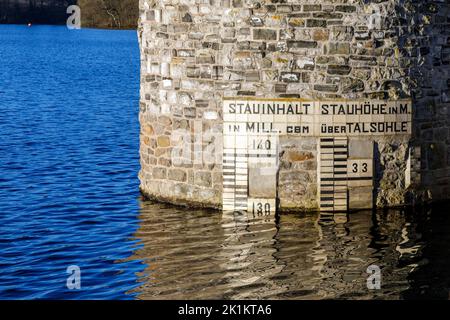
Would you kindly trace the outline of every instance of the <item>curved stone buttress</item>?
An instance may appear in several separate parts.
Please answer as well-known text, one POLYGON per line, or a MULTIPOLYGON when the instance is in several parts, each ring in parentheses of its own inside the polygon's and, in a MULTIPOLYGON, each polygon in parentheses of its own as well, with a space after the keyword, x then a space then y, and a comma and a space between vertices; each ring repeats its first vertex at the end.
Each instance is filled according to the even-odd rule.
MULTIPOLYGON (((411 137, 379 136, 371 138, 375 146, 375 204, 380 207, 401 205, 418 201, 450 198, 449 110, 450 102, 449 80, 450 46, 449 3, 441 1, 316 1, 172 0, 162 1, 140 0, 139 38, 141 46, 141 149, 141 190, 145 195, 165 201, 220 208, 222 199, 222 161, 203 161, 202 151, 209 150, 221 140, 223 97, 237 97, 327 99, 388 99, 411 98, 413 102, 413 127, 411 137)), ((281 209, 313 210, 318 208, 317 163, 317 139, 313 137, 280 137, 280 163, 277 192, 281 209)))

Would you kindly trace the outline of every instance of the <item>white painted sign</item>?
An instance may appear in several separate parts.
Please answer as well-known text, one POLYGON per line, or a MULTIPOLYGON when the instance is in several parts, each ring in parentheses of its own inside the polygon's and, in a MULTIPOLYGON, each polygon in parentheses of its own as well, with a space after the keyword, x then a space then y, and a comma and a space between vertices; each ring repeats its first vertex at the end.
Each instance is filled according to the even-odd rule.
MULTIPOLYGON (((371 191, 374 173, 372 152, 364 156, 349 157, 349 141, 354 144, 358 136, 370 140, 370 136, 389 135, 411 135, 412 109, 410 100, 389 101, 385 100, 357 100, 311 101, 296 99, 225 98, 223 102, 223 137, 224 149, 223 176, 224 180, 223 203, 224 210, 247 211, 257 216, 275 214, 276 206, 276 179, 271 179, 277 175, 279 148, 278 138, 282 135, 311 136, 318 138, 318 166, 319 200, 321 211, 344 211, 348 210, 350 190, 350 202, 357 206, 364 205, 372 200, 371 191), (270 176, 262 173, 270 171, 270 176)), ((361 146, 352 149, 359 150, 361 146)))
POLYGON ((339 136, 374 135, 394 135, 411 133, 412 108, 410 100, 401 100, 395 101, 377 100, 309 101, 298 99, 273 99, 237 100, 229 98, 224 100, 224 133, 252 133, 275 132, 282 134, 288 134, 304 136, 339 136))

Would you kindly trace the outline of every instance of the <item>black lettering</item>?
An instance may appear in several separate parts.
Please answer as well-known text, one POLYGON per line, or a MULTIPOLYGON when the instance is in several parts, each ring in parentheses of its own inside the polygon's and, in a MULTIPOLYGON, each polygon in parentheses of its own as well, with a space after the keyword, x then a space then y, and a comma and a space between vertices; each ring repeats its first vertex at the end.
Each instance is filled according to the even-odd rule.
POLYGON ((401 125, 401 131, 403 132, 407 132, 407 124, 409 123, 405 122, 402 122, 401 125))
POLYGON ((402 104, 401 102, 400 104, 400 113, 403 114, 407 114, 408 112, 408 103, 402 104))
POLYGON ((396 106, 392 106, 394 107, 391 107, 390 114, 397 114, 398 112, 398 110, 396 106))
POLYGON ((376 123, 372 122, 371 124, 370 122, 370 128, 371 126, 370 132, 372 133, 376 133, 377 131, 376 123))
POLYGON ((362 131, 365 133, 368 133, 370 131, 366 129, 366 123, 362 123, 362 129, 363 127, 362 131))
POLYGON ((372 114, 379 114, 380 112, 380 104, 375 105, 377 106, 373 105, 372 108, 372 114))
POLYGON ((246 127, 247 132, 254 132, 255 130, 255 122, 250 122, 252 123, 248 123, 247 122, 246 127))
POLYGON ((367 163, 363 163, 362 166, 362 172, 365 173, 368 171, 368 164, 367 163))
POLYGON ((392 122, 388 122, 387 124, 386 122, 386 125, 385 129, 386 127, 386 132, 391 132, 393 131, 393 127, 394 127, 392 122))
POLYGON ((335 104, 331 104, 330 107, 332 107, 333 112, 332 113, 332 114, 336 114, 336 107, 339 105, 335 104))
POLYGON ((266 203, 264 207, 265 207, 265 213, 266 215, 270 215, 270 211, 271 207, 269 203, 266 203))
POLYGON ((308 112, 309 114, 308 109, 310 105, 311 104, 305 103, 307 104, 302 104, 302 106, 303 106, 305 110, 304 111, 307 116, 308 112))
POLYGON ((239 112, 238 113, 242 114, 243 112, 243 106, 245 106, 245 104, 241 103, 237 104, 237 105, 239 108, 239 112))
POLYGON ((286 114, 294 114, 294 110, 291 104, 290 106, 289 104, 286 114))

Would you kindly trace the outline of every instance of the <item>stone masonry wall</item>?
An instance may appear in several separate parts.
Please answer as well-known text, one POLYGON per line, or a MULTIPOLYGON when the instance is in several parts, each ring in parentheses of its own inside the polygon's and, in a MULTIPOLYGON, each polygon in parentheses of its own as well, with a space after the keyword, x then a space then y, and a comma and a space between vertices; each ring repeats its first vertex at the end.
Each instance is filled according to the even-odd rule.
MULTIPOLYGON (((354 0, 311 1, 293 0, 140 0, 139 36, 141 47, 141 173, 141 190, 147 196, 174 203, 184 203, 219 208, 221 204, 222 178, 221 160, 214 164, 196 160, 204 150, 212 150, 215 142, 220 141, 222 129, 222 98, 238 96, 271 98, 288 97, 311 99, 357 98, 366 99, 394 99, 411 97, 413 101, 413 128, 412 139, 393 137, 375 137, 376 203, 379 207, 399 205, 412 202, 450 198, 450 138, 449 134, 450 80, 450 5, 448 1, 354 0), (182 154, 187 145, 190 152, 184 161, 174 161, 173 154, 182 154), (182 129, 190 133, 189 139, 180 139, 182 129)), ((282 209, 312 210, 317 208, 317 138, 298 138, 281 136, 280 169, 278 179, 278 194, 282 209)))

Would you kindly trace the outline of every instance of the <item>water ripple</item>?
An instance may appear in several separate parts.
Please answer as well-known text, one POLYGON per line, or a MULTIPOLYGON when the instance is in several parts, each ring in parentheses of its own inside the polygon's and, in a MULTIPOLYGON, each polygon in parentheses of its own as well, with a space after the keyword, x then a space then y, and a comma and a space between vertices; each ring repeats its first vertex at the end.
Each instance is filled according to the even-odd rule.
POLYGON ((137 175, 139 168, 138 147, 139 51, 136 34, 132 31, 83 30, 72 32, 63 27, 40 26, 29 28, 18 26, 0 26, 1 47, 0 80, 2 84, 0 110, 0 207, 0 299, 126 299, 134 296, 126 293, 137 285, 137 273, 144 269, 139 260, 126 260, 139 245, 131 238, 138 225, 139 197, 137 175), (66 268, 71 265, 80 265, 82 277, 82 290, 69 291, 66 287, 66 268))
POLYGON ((0 64, 0 238, 0 299, 250 299, 368 299, 431 298, 448 299, 450 282, 447 272, 450 266, 450 218, 447 207, 408 211, 361 212, 349 215, 288 214, 262 217, 181 208, 141 201, 138 194, 139 146, 138 108, 139 90, 139 50, 135 32, 95 30, 68 31, 65 27, 40 27, 0 26, 2 64, 0 64), (367 290, 367 266, 378 265, 383 273, 381 290, 367 290), (66 267, 77 264, 81 269, 81 290, 68 290, 66 267))
MULTIPOLYGON (((368 299, 376 298, 387 299, 418 298, 422 297, 447 298, 449 278, 444 272, 435 275, 434 290, 424 290, 417 287, 416 275, 422 273, 428 264, 418 264, 414 261, 424 261, 429 254, 425 251, 423 236, 416 227, 427 212, 418 211, 413 213, 394 210, 386 212, 362 212, 332 217, 315 214, 284 214, 279 217, 255 217, 251 215, 230 214, 207 211, 188 210, 145 201, 142 205, 139 230, 134 235, 141 245, 130 258, 146 262, 146 270, 140 274, 140 286, 132 291, 140 299, 368 299), (382 290, 368 290, 366 268, 373 263, 382 269, 382 290)), ((430 233, 426 238, 431 238, 439 249, 448 245, 430 233)), ((442 257, 434 263, 449 266, 448 257, 442 257)), ((450 218, 446 218, 446 225, 450 227, 450 218)), ((437 212, 443 208, 433 208, 437 212)), ((430 231, 435 228, 428 225, 430 231)))

